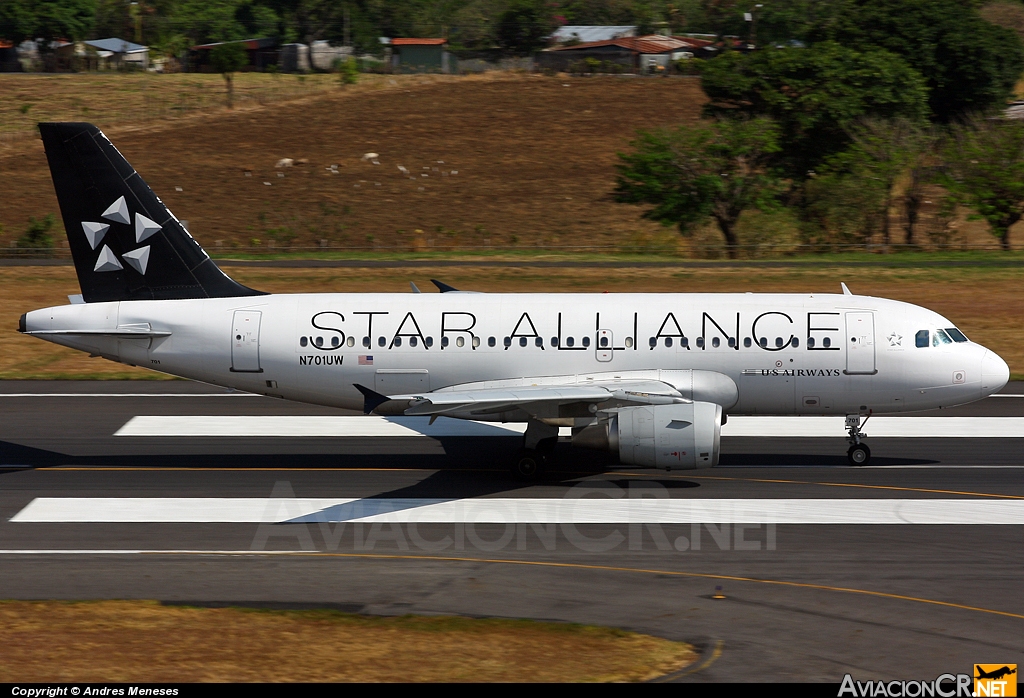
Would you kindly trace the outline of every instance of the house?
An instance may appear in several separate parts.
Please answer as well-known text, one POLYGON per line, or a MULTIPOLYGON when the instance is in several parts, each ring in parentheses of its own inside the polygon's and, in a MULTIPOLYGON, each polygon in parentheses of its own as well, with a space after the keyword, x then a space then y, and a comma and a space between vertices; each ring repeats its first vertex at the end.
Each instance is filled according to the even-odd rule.
POLYGON ((574 44, 613 40, 624 37, 636 37, 637 26, 602 26, 580 25, 567 25, 561 27, 547 38, 550 44, 564 44, 569 43, 574 44))
POLYGON ((550 48, 535 54, 535 62, 539 69, 566 72, 581 61, 597 61, 607 66, 618 66, 621 71, 639 74, 658 72, 668 68, 672 62, 685 58, 691 58, 709 42, 685 37, 669 37, 658 35, 649 35, 640 37, 623 37, 601 41, 587 42, 569 46, 550 48))
POLYGON ((393 38, 388 42, 391 48, 391 69, 395 72, 437 72, 448 74, 457 72, 455 57, 450 54, 447 49, 447 40, 442 38, 393 38))
POLYGON ((149 47, 117 38, 109 38, 81 42, 87 47, 95 50, 97 57, 107 60, 107 65, 113 67, 123 67, 129 64, 144 70, 149 69, 149 47))
MULTIPOLYGON (((245 47, 249 58, 248 65, 244 70, 254 71, 262 71, 271 65, 277 66, 279 62, 279 43, 277 39, 271 38, 252 38, 240 41, 245 47)), ((187 68, 188 72, 211 72, 212 68, 210 64, 210 51, 225 41, 206 44, 191 47, 187 68)))
POLYGON ((0 72, 22 72, 23 68, 18 58, 18 53, 12 42, 0 40, 0 72))

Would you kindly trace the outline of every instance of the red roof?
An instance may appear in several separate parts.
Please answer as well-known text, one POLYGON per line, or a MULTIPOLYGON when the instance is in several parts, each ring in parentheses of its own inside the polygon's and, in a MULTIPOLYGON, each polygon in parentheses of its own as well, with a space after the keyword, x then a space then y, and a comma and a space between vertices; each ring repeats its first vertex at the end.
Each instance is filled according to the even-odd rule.
POLYGON ((2 39, 0 39, 0 48, 13 48, 13 43, 10 42, 2 39))
POLYGON ((652 54, 672 52, 698 47, 704 43, 698 44, 700 40, 690 39, 683 39, 658 35, 650 35, 641 37, 623 37, 602 41, 581 43, 576 45, 549 49, 553 51, 575 50, 615 46, 621 48, 643 54, 652 54))
POLYGON ((443 38, 393 38, 390 43, 395 46, 404 46, 421 45, 428 46, 443 45, 447 43, 447 40, 443 38))

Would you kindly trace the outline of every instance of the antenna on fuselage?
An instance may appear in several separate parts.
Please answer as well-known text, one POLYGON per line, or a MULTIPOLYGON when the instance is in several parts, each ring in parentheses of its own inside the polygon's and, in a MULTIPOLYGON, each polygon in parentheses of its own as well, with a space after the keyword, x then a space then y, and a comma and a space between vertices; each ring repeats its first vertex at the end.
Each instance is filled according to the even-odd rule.
POLYGON ((853 295, 845 283, 846 282, 841 282, 841 287, 844 295, 853 295))
POLYGON ((421 292, 414 282, 410 281, 410 284, 412 292, 416 294, 420 294, 421 292))

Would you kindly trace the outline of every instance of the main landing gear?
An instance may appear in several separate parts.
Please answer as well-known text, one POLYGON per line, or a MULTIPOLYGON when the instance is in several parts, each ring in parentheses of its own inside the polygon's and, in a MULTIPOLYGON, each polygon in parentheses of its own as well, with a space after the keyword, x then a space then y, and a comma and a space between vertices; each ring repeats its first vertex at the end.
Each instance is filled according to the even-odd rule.
POLYGON ((851 445, 847 452, 849 463, 854 466, 863 466, 869 463, 871 456, 871 452, 867 445, 861 442, 861 438, 866 438, 867 434, 861 430, 870 417, 870 414, 861 420, 861 415, 846 415, 846 427, 849 435, 848 440, 851 445))
POLYGON ((558 441, 558 427, 553 427, 536 420, 531 420, 524 435, 524 447, 518 451, 512 463, 511 469, 513 476, 520 480, 529 481, 537 479, 543 470, 545 464, 553 453, 558 441))

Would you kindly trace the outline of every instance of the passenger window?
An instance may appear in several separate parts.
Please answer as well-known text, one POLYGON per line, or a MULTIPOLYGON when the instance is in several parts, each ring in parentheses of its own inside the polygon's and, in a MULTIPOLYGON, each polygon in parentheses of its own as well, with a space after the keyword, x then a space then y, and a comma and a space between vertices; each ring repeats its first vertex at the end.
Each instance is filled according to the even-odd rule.
POLYGON ((699 337, 696 339, 696 343, 698 347, 703 348, 705 343, 703 337, 699 337))
POLYGON ((479 347, 481 342, 480 338, 478 337, 473 337, 472 344, 472 345, 474 349, 479 347))
POLYGON ((793 348, 795 348, 799 347, 799 339, 795 337, 793 337, 791 341, 791 344, 793 348))
POLYGON ((917 348, 921 348, 928 347, 930 342, 929 331, 927 330, 921 330, 916 333, 915 338, 915 343, 917 348))
POLYGON ((308 340, 306 336, 304 336, 300 338, 300 342, 299 342, 301 347, 306 347, 308 343, 308 340))
POLYGON ((429 348, 433 346, 433 340, 432 336, 427 336, 425 339, 425 345, 429 348))
POLYGON ((775 344, 777 348, 781 348, 784 346, 784 342, 782 338, 781 337, 777 337, 775 341, 775 344))
POLYGON ((442 348, 443 348, 448 346, 450 341, 448 337, 446 336, 445 336, 441 338, 441 344, 442 348))
POLYGON ((397 347, 401 347, 402 345, 402 338, 400 337, 395 337, 393 341, 394 346, 397 347))
POLYGON ((590 337, 586 337, 582 338, 583 347, 589 347, 590 345, 590 337))
POLYGON ((526 337, 521 337, 519 342, 521 347, 523 347, 527 346, 528 341, 526 337))
POLYGON ((744 347, 749 348, 752 346, 752 341, 750 337, 745 337, 743 343, 744 347))
POLYGON ((464 337, 461 336, 456 338, 456 344, 458 347, 462 347, 465 345, 465 341, 464 337))
POLYGON ((512 343, 512 338, 507 336, 503 339, 503 343, 506 348, 510 347, 512 343))
POLYGON ((657 345, 657 338, 652 336, 649 340, 649 345, 652 349, 653 348, 657 345))
POLYGON ((954 328, 947 328, 946 331, 954 342, 961 343, 969 341, 963 333, 957 328, 953 327, 954 328))
POLYGON ((409 344, 411 347, 415 347, 418 345, 418 341, 417 337, 410 337, 409 340, 409 344))
POLYGON ((539 348, 543 348, 543 339, 539 336, 535 338, 535 346, 539 348))
POLYGON ((812 337, 808 337, 807 342, 808 349, 809 348, 813 348, 815 345, 815 339, 812 337))
POLYGON ((369 348, 371 344, 371 342, 370 337, 366 336, 362 339, 362 345, 367 348, 369 348))
POLYGON ((600 339, 600 345, 603 349, 604 348, 608 346, 608 338, 603 336, 600 339))
POLYGON ((827 349, 828 348, 830 348, 831 344, 831 339, 827 337, 826 336, 823 340, 823 347, 827 349))
POLYGON ((633 346, 633 338, 628 336, 625 340, 625 347, 628 348, 632 348, 633 346))
POLYGON ((574 338, 570 336, 566 340, 567 347, 572 348, 574 345, 574 338))
POLYGON ((387 346, 387 341, 385 337, 381 336, 378 339, 378 343, 379 347, 383 347, 387 346))
POLYGON ((496 338, 492 336, 488 338, 488 346, 491 347, 495 347, 496 345, 496 338))
POLYGON ((556 337, 552 337, 550 343, 551 346, 557 348, 558 346, 558 338, 556 337))
POLYGON ((673 340, 671 337, 667 337, 664 339, 664 343, 665 347, 672 347, 673 345, 673 340))
POLYGON ((680 341, 680 345, 683 347, 688 347, 688 338, 684 336, 685 337, 682 337, 680 341))
POLYGON ((349 336, 346 342, 347 346, 350 347, 354 347, 355 343, 355 339, 353 336, 349 336))
POLYGON ((712 346, 717 349, 720 345, 720 340, 717 336, 712 339, 712 346))

